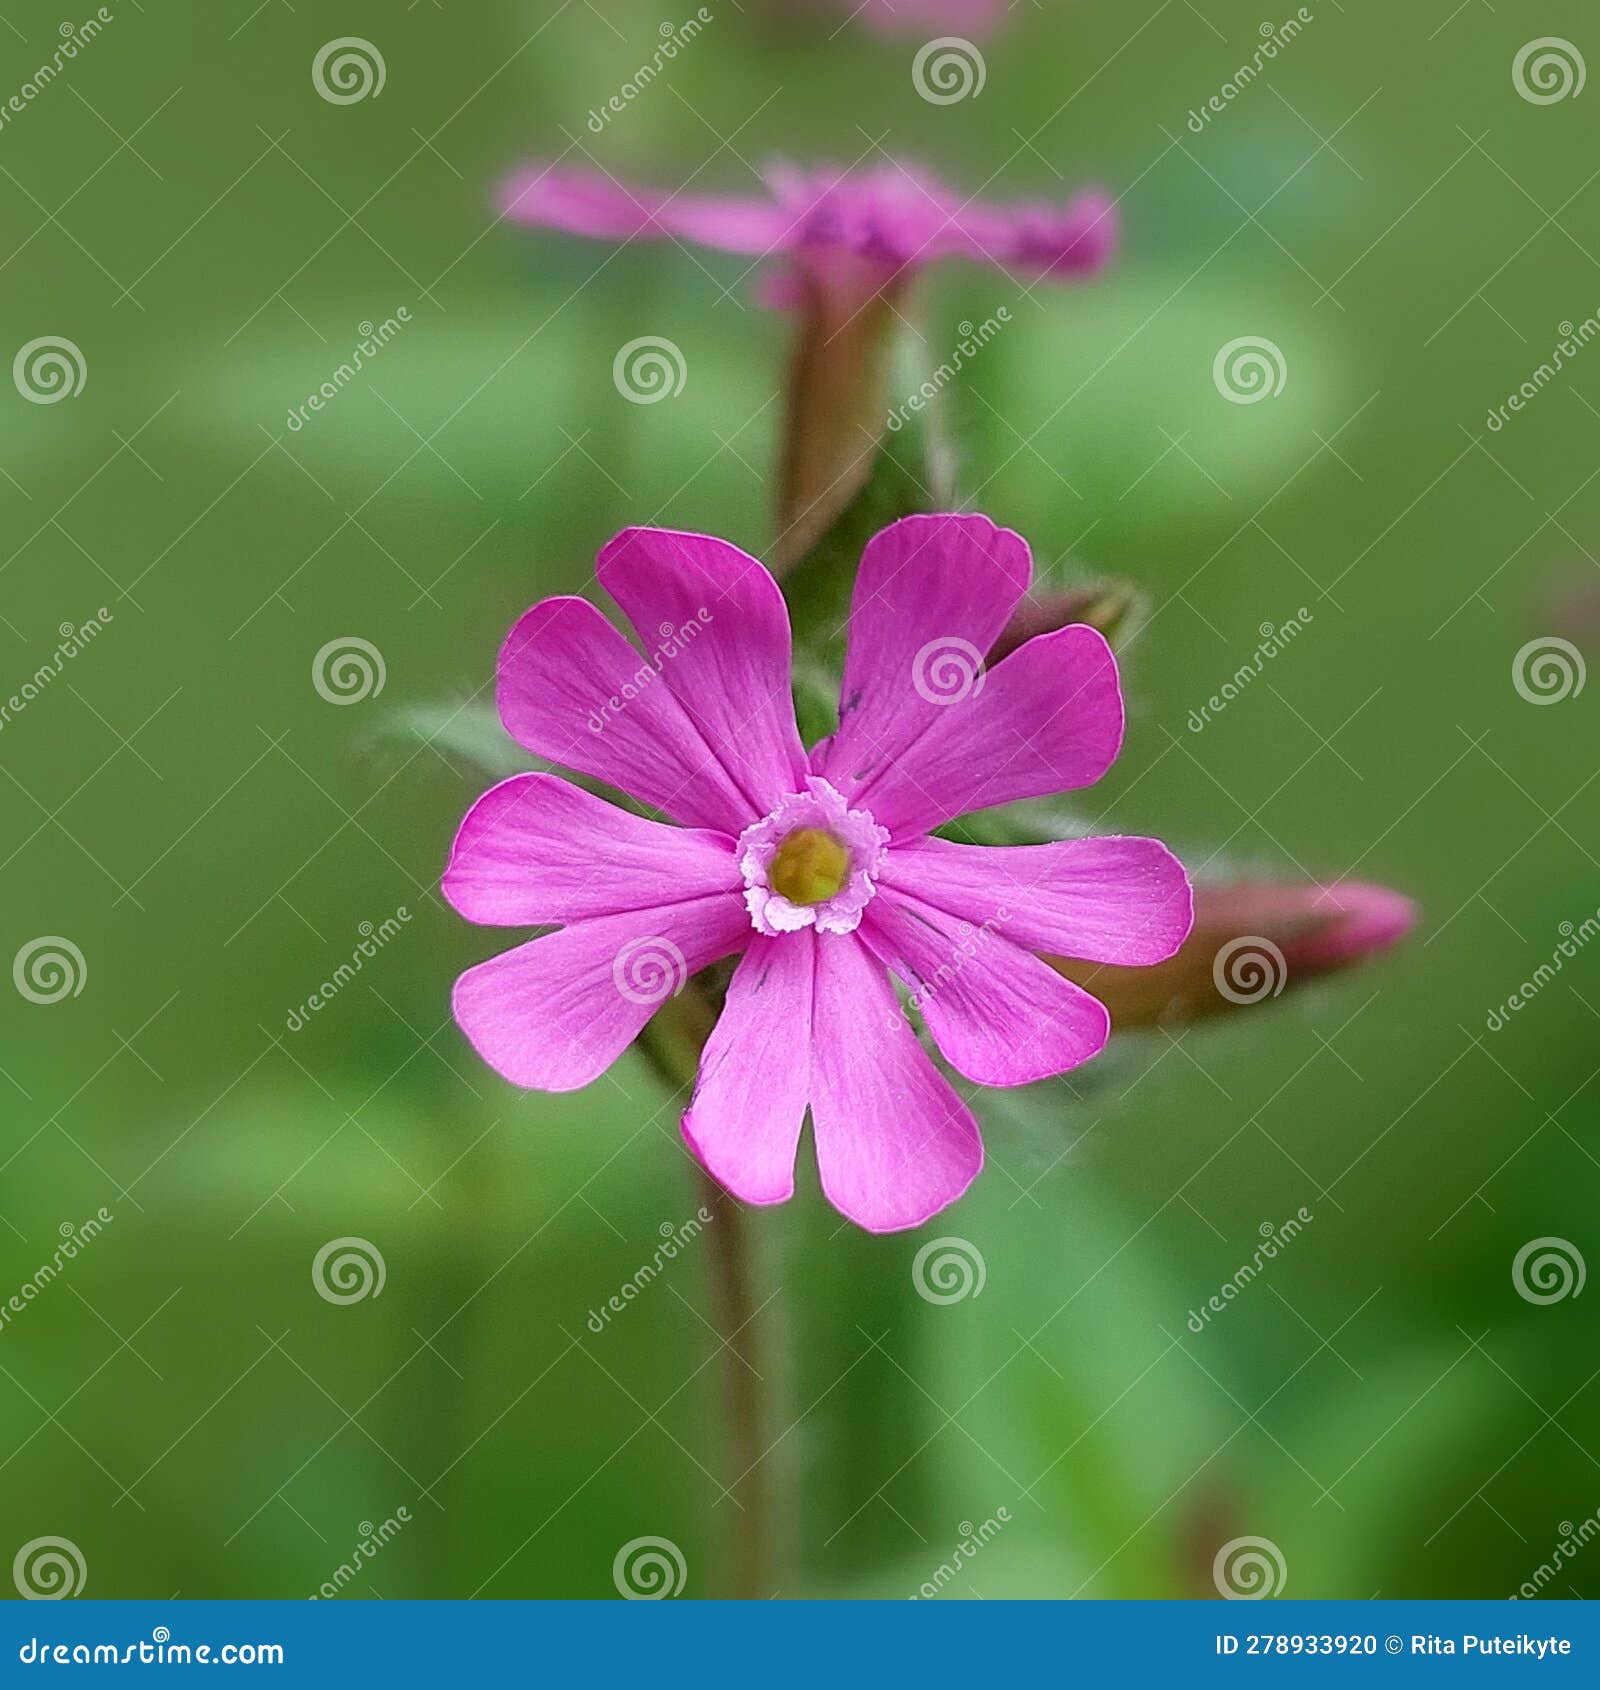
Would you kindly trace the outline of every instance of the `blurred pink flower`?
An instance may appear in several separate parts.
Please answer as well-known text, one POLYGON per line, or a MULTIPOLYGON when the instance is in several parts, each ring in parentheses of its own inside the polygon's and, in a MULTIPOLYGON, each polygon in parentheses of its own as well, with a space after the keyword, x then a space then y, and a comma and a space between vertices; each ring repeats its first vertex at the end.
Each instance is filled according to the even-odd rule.
POLYGON ((854 19, 881 34, 924 34, 950 31, 971 37, 980 36, 994 29, 1004 17, 1007 9, 1006 0, 833 0, 836 5, 854 19))
MULTIPOLYGON (((1091 274, 1107 263, 1116 242, 1115 203, 1099 192, 1082 193, 1062 207, 1040 200, 1001 205, 962 196, 920 170, 889 160, 853 171, 827 167, 804 170, 780 163, 767 169, 765 196, 689 194, 626 186, 602 171, 551 164, 526 168, 511 178, 501 193, 502 213, 513 220, 605 240, 674 238, 757 259, 784 258, 806 275, 873 293, 918 267, 942 258, 960 258, 1037 275, 1067 277, 1091 274)), ((793 294, 781 294, 778 303, 795 303, 793 294)))
POLYGON ((462 822, 442 884, 446 898, 470 922, 561 927, 464 972, 452 996, 455 1018, 482 1058, 514 1085, 557 1092, 598 1079, 691 974, 739 952, 720 1019, 705 1046, 683 1136, 715 1178, 747 1203, 785 1201, 808 1106, 822 1185, 834 1207, 872 1232, 915 1227, 959 1197, 982 1167, 983 1149, 972 1111, 924 1051, 890 983, 898 975, 948 1063, 974 1085, 1016 1086, 1065 1071, 1096 1055, 1108 1038, 1108 1011, 1039 958, 1052 951, 1122 966, 1155 965, 1177 952, 1192 924, 1185 870, 1157 840, 1114 837, 990 849, 933 838, 931 830, 972 810, 1087 786, 1102 776, 1120 749, 1124 714, 1114 656, 1097 631, 1069 625, 1029 641, 990 669, 981 662, 1027 589, 1033 565, 1025 542, 979 516, 903 518, 868 542, 856 581, 836 732, 807 753, 798 736, 791 692, 789 619, 779 586, 759 562, 721 539, 647 529, 626 530, 601 551, 596 572, 652 655, 645 657, 585 599, 540 602, 515 625, 499 657, 498 703, 507 731, 536 754, 633 796, 679 825, 638 817, 550 773, 519 774, 485 794, 462 822))

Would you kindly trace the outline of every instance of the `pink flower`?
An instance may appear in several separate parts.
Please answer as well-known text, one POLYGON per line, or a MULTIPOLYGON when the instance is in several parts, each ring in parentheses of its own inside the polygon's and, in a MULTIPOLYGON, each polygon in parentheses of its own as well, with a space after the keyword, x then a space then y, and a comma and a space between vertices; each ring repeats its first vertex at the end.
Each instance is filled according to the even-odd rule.
POLYGON ((925 173, 887 160, 857 171, 776 165, 766 171, 768 197, 668 193, 625 186, 603 172, 551 164, 523 170, 508 183, 501 196, 505 217, 599 239, 676 238, 753 258, 786 257, 802 274, 874 293, 917 265, 956 256, 1033 274, 1068 276, 1091 274, 1106 263, 1117 239, 1114 203, 1100 193, 1082 193, 1063 208, 1040 201, 1001 205, 964 198, 925 173))
POLYGON ((968 36, 978 35, 993 29, 1006 12, 1006 0, 837 0, 849 13, 877 32, 885 34, 902 34, 921 31, 955 31, 968 36))
POLYGON ((1103 636, 1079 624, 1036 637, 989 670, 980 665, 1030 583, 1031 554, 1019 536, 978 516, 906 517, 869 542, 856 580, 837 731, 807 754, 798 736, 790 686, 791 634, 782 592, 762 564, 720 539, 648 529, 626 530, 601 551, 596 572, 651 655, 644 656, 583 598, 546 599, 517 622, 500 655, 497 702, 508 732, 536 754, 631 795, 679 825, 630 814, 550 773, 516 775, 481 797, 460 828, 442 886, 458 913, 479 924, 561 927, 466 971, 455 984, 454 1016, 482 1058, 514 1085, 558 1092, 586 1086, 606 1070, 688 975, 740 952, 682 1127, 689 1145, 721 1184, 750 1204, 787 1200, 804 1116, 810 1108, 822 1186, 838 1210, 873 1232, 915 1227, 960 1196, 983 1164, 979 1129, 967 1104, 924 1051, 890 984, 900 978, 949 1065, 974 1085, 1017 1086, 1074 1068, 1103 1048, 1110 1023, 1099 1001, 1039 960, 1042 951, 1120 965, 1154 964, 1174 954, 1191 928, 1191 892, 1182 866, 1154 839, 1114 837, 1010 848, 978 848, 933 837, 930 830, 973 810, 1093 784, 1119 750, 1124 717, 1115 662, 1103 636))

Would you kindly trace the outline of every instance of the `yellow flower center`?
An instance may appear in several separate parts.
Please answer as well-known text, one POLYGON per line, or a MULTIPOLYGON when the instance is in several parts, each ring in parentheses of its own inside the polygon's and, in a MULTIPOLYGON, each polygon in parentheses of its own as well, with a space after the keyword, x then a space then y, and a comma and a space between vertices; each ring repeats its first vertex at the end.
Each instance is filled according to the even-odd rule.
POLYGON ((831 834, 819 828, 801 828, 786 836, 773 857, 769 872, 769 882, 772 889, 795 905, 811 905, 823 902, 837 895, 844 885, 851 868, 849 853, 843 844, 831 834))

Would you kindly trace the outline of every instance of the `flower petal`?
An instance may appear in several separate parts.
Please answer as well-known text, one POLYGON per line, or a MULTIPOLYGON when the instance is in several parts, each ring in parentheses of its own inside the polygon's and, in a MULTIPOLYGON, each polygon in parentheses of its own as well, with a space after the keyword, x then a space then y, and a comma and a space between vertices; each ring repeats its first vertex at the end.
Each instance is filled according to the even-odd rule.
POLYGON ((735 893, 724 893, 657 909, 645 909, 580 921, 468 969, 456 980, 452 1006, 459 1025, 481 1058, 511 1083, 529 1089, 566 1092, 589 1084, 614 1062, 661 1003, 680 988, 689 975, 739 948, 751 933, 743 902, 735 893))
POLYGON ((1134 837, 1087 838, 1033 846, 979 847, 930 837, 908 841, 885 854, 879 881, 972 924, 996 923, 1000 932, 1024 949, 1103 963, 1140 967, 1161 962, 1175 954, 1191 931, 1194 898, 1183 866, 1159 840, 1134 837))
POLYGON ((973 1115, 931 1061, 901 1013, 883 969, 854 935, 825 935, 818 938, 810 1088, 814 1137, 822 1186, 832 1206, 871 1232, 890 1232, 917 1226, 960 1197, 983 1166, 982 1142, 973 1115))
POLYGON ((976 515, 918 515, 902 519, 875 535, 864 549, 853 595, 837 732, 813 753, 813 766, 847 797, 908 752, 918 738, 943 720, 951 695, 969 691, 977 682, 983 658, 1026 591, 1033 571, 1029 547, 1018 535, 976 515))
POLYGON ((1100 779, 1116 758, 1122 738, 1123 710, 1115 660, 1105 638, 1087 626, 1073 625, 1029 641, 974 684, 968 693, 944 706, 930 728, 896 761, 878 770, 851 795, 852 804, 865 808, 897 838, 923 833, 952 818, 995 805, 1082 788, 1100 779))
POLYGON ((535 605, 516 623, 500 652, 497 693, 500 714, 508 731, 524 746, 556 763, 599 779, 689 825, 710 827, 735 835, 752 820, 748 799, 725 771, 648 660, 588 600, 558 596, 535 605))
POLYGON ((772 939, 754 935, 733 976, 723 1012, 704 1050, 692 1104, 681 1120, 684 1137, 711 1174, 740 1200, 764 1205, 786 1200, 793 1194, 795 1157, 807 1106, 815 935, 808 930, 772 939))
POLYGON ((500 196, 502 215, 517 222, 556 228, 593 239, 682 238, 740 255, 761 256, 781 246, 791 220, 769 197, 674 194, 624 185, 602 171, 551 165, 527 167, 506 182, 500 196))
POLYGON ((1001 205, 976 201, 953 214, 947 249, 1002 268, 1032 271, 1055 277, 1089 275, 1103 267, 1112 257, 1118 238, 1118 217, 1115 202, 1102 193, 1092 192, 1079 195, 1063 208, 1042 201, 1001 205))
POLYGON ((602 549, 597 564, 597 577, 625 612, 644 646, 655 649, 660 677, 754 808, 747 822, 774 808, 785 796, 800 789, 807 766, 796 726, 791 685, 791 635, 786 605, 776 581, 758 561, 728 542, 695 534, 640 528, 623 531, 602 549))
POLYGON ((447 899, 466 920, 491 925, 531 926, 659 907, 742 887, 742 879, 727 835, 675 827, 633 815, 553 774, 530 773, 514 776, 488 791, 470 809, 457 834, 441 887, 447 899))
POLYGON ((960 1073, 976 1084, 1001 1087, 1025 1084, 1070 1070, 1101 1051, 1109 1035, 1110 1015, 1096 999, 988 925, 979 927, 899 892, 883 891, 868 909, 861 929, 866 944, 912 988, 913 999, 942 1054, 960 1073))

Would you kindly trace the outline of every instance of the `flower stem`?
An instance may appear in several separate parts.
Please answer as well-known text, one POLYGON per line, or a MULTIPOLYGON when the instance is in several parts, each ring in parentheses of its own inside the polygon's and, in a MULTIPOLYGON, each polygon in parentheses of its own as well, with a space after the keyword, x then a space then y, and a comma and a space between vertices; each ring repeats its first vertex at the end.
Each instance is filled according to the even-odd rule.
POLYGON ((728 1452, 730 1464, 728 1499, 736 1509, 731 1536, 732 1560, 727 1579, 729 1593, 740 1599, 761 1599, 772 1593, 770 1496, 766 1470, 763 1413, 764 1382, 756 1364, 755 1301, 752 1283, 748 1219, 741 1207, 697 1163, 696 1170, 702 1201, 715 1218, 706 1235, 709 1243, 716 1323, 721 1340, 728 1452))

